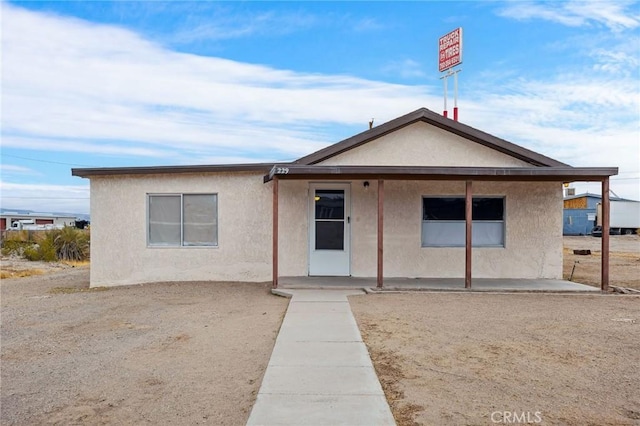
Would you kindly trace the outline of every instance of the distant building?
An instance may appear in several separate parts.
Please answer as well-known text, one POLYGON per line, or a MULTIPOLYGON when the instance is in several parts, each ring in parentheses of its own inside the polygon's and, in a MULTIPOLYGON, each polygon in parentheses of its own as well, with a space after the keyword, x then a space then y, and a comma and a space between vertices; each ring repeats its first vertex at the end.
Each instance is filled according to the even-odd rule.
MULTIPOLYGON (((586 193, 570 196, 564 198, 563 223, 563 235, 590 235, 592 230, 596 225, 597 206, 602 200, 602 195, 586 193)), ((610 201, 630 201, 622 198, 611 196, 610 201)))
POLYGON ((76 216, 62 216, 45 213, 30 213, 26 214, 22 213, 5 212, 0 215, 0 230, 5 230, 10 227, 13 222, 21 220, 34 220, 36 225, 52 225, 57 226, 61 225, 68 226, 75 226, 76 216))

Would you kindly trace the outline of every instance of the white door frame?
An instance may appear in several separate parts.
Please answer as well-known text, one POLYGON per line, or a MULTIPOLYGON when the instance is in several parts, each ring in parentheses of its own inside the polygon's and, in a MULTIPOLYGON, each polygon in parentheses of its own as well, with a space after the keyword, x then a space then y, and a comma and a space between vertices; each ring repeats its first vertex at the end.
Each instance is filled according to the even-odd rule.
POLYGON ((351 276, 351 237, 350 233, 351 227, 351 184, 342 182, 338 183, 326 182, 328 183, 309 183, 309 203, 308 207, 309 211, 309 234, 308 238, 309 250, 309 259, 308 272, 309 276, 351 276), (343 250, 316 250, 316 233, 315 202, 316 190, 344 190, 344 241, 343 250))

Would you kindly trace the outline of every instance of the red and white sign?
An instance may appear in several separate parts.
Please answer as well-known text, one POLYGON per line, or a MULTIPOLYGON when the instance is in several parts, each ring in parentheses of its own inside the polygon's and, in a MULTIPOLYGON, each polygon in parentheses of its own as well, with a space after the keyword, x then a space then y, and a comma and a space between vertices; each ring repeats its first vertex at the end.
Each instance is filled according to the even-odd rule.
POLYGON ((462 28, 459 27, 439 39, 439 71, 442 72, 447 70, 462 63, 462 28))

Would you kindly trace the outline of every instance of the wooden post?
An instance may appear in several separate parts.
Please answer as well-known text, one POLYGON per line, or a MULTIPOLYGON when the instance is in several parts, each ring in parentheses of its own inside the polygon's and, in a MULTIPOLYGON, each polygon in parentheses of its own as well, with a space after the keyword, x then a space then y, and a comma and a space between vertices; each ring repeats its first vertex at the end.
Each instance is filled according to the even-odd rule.
POLYGON ((279 179, 274 175, 273 184, 273 202, 272 225, 273 226, 272 235, 273 240, 272 243, 272 253, 273 257, 272 272, 272 287, 275 289, 278 285, 278 219, 279 221, 278 212, 278 201, 279 179))
POLYGON ((465 200, 465 222, 466 228, 465 237, 465 288, 471 288, 472 282, 472 205, 472 181, 466 181, 465 200))
POLYGON ((377 220, 378 218, 377 227, 377 287, 382 289, 383 285, 383 241, 384 203, 384 182, 381 178, 378 181, 378 213, 377 220))
POLYGON ((610 221, 610 210, 609 187, 609 177, 606 177, 602 182, 602 235, 601 245, 602 243, 601 252, 601 288, 602 292, 608 292, 609 286, 609 243, 610 221))

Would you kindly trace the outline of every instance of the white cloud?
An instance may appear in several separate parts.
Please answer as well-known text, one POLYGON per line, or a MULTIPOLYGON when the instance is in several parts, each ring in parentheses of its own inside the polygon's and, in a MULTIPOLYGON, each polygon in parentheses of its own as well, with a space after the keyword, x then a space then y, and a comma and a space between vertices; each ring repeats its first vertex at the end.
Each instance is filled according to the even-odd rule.
POLYGON ((219 13, 215 13, 213 19, 209 13, 204 21, 199 15, 192 15, 187 18, 185 25, 171 36, 171 41, 177 43, 191 43, 195 41, 202 41, 221 40, 246 37, 255 35, 264 36, 282 35, 310 28, 318 24, 318 18, 310 14, 302 13, 275 13, 270 11, 255 13, 236 13, 226 10, 220 10, 219 13))
POLYGON ((498 11, 501 16, 518 20, 540 19, 558 23, 566 26, 577 27, 596 24, 605 26, 614 31, 622 31, 637 28, 640 24, 640 16, 636 3, 627 1, 594 1, 573 0, 569 1, 545 2, 509 2, 498 11))
POLYGON ((54 212, 89 213, 89 185, 54 185, 43 183, 25 184, 0 181, 0 192, 2 195, 2 207, 8 209, 25 209, 46 212, 54 212))
MULTIPOLYGON (((3 2, 2 56, 3 146, 38 150, 91 153, 152 158, 163 164, 216 163, 282 160, 297 158, 366 128, 371 116, 380 124, 424 105, 439 112, 442 99, 440 83, 433 87, 400 85, 347 76, 301 73, 217 58, 178 53, 151 42, 130 31, 112 26, 94 24, 75 19, 30 12, 3 2)), ((638 142, 640 86, 636 72, 611 77, 615 67, 623 64, 637 72, 638 60, 628 42, 622 49, 617 44, 606 50, 590 49, 588 66, 545 80, 517 78, 517 74, 502 75, 502 85, 469 85, 460 99, 461 121, 568 163, 581 166, 620 166, 622 172, 640 171, 638 142)), ((637 180, 620 181, 622 196, 640 198, 637 180)), ((420 71, 416 63, 409 60, 395 64, 409 73, 420 71)))
POLYGON ((174 154, 167 150, 154 149, 146 147, 135 147, 110 144, 87 144, 81 141, 73 141, 61 139, 40 139, 11 136, 3 137, 2 144, 3 148, 16 148, 43 151, 57 151, 98 154, 117 156, 135 156, 144 157, 171 158, 174 154))
POLYGON ((41 175, 41 173, 27 167, 16 165, 4 164, 0 164, 0 173, 2 176, 13 175, 41 175))
POLYGON ((421 78, 426 77, 424 66, 417 62, 411 59, 403 59, 405 60, 392 61, 383 67, 383 73, 389 74, 398 75, 405 79, 412 78, 421 78))
POLYGON ((328 125, 362 123, 364 129, 370 115, 389 119, 421 105, 429 96, 425 87, 410 87, 337 75, 305 74, 216 58, 177 53, 154 44, 129 31, 112 26, 96 25, 74 19, 37 14, 4 4, 3 55, 3 132, 29 138, 83 139, 88 147, 98 146, 107 140, 150 145, 161 149, 208 150, 211 155, 218 155, 216 150, 240 147, 285 155, 303 155, 329 143, 320 130, 328 125))

